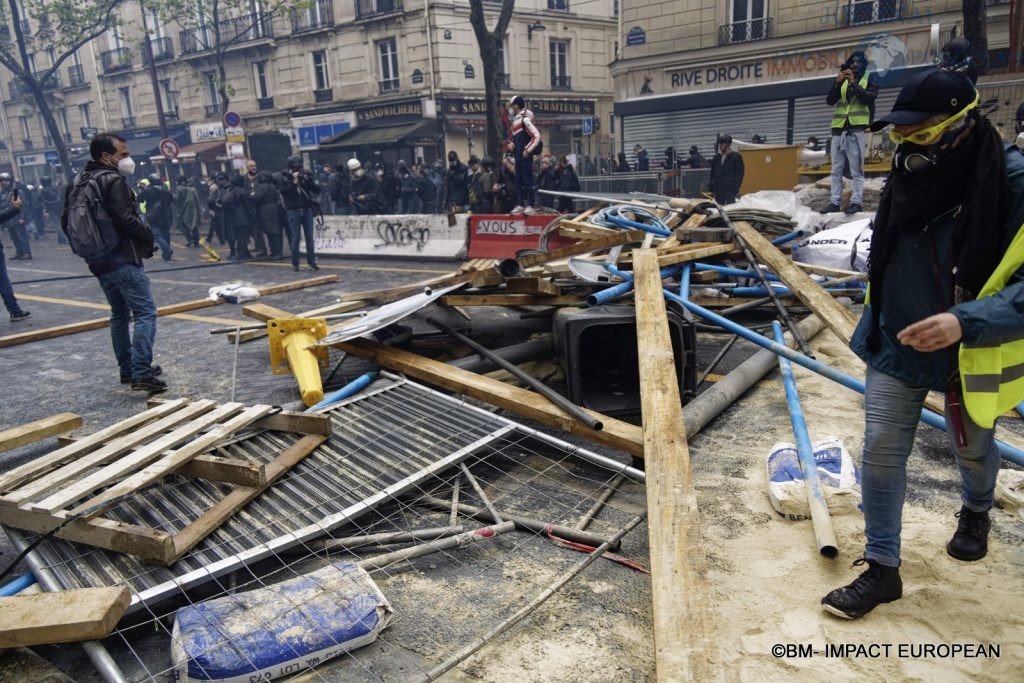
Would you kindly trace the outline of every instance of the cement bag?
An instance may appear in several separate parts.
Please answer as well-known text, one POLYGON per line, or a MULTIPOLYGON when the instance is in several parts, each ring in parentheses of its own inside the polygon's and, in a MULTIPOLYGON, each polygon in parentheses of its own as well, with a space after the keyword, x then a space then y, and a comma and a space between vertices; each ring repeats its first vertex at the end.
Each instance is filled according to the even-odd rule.
POLYGON ((233 283, 226 285, 218 286, 210 288, 208 294, 208 298, 214 301, 222 300, 227 303, 236 304, 244 303, 256 300, 260 297, 259 291, 250 285, 242 283, 233 283))
POLYGON ((1015 513, 1024 522, 1024 471, 1004 469, 1000 469, 998 473, 995 491, 995 499, 999 506, 1011 513, 1015 513))
POLYGON ((306 669, 373 642, 389 624, 394 610, 367 572, 351 562, 339 562, 306 575, 256 590, 222 597, 178 610, 172 634, 171 655, 176 680, 245 683, 270 680, 306 669))
MULTIPOLYGON (((859 474, 848 452, 837 437, 830 436, 812 444, 819 477, 830 513, 839 514, 857 511, 861 500, 859 474)), ((766 470, 768 494, 773 508, 781 515, 790 520, 810 519, 810 514, 799 459, 795 445, 781 441, 773 446, 766 460, 766 470)))
POLYGON ((818 232, 798 242, 793 249, 793 260, 809 264, 867 273, 867 264, 872 233, 870 218, 843 224, 834 228, 818 232))

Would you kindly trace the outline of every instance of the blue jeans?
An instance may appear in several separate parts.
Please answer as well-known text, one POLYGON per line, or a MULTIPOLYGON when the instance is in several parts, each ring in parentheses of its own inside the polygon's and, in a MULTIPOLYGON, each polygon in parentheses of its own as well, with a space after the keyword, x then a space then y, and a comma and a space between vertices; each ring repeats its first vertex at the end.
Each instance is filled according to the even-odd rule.
POLYGON ((300 237, 305 238, 307 263, 311 266, 316 265, 315 251, 314 218, 312 209, 288 209, 287 213, 289 228, 289 245, 293 267, 299 267, 299 245, 300 237))
POLYGON ((158 226, 150 224, 154 237, 155 241, 159 247, 162 259, 165 261, 170 261, 173 253, 173 250, 170 244, 170 226, 158 226))
POLYGON ((8 311, 11 315, 20 314, 22 310, 14 294, 13 288, 6 269, 6 261, 2 246, 0 246, 0 297, 8 311))
MULTIPOLYGON (((867 542, 864 557, 888 566, 899 566, 902 510, 906 494, 906 463, 911 451, 920 415, 928 389, 910 386, 900 380, 868 366, 866 378, 865 409, 866 422, 862 464, 862 494, 867 542)), ((1000 456, 994 444, 994 430, 982 428, 974 423, 963 408, 962 412, 968 443, 962 450, 956 446, 947 406, 946 426, 962 480, 961 492, 963 505, 977 512, 988 510, 993 504, 995 483, 1000 463, 1000 456)))
POLYGON ((526 207, 532 206, 535 202, 535 180, 533 172, 533 157, 530 156, 525 159, 521 158, 522 152, 517 151, 515 162, 515 179, 517 190, 517 203, 519 206, 526 207))
POLYGON ((852 182, 852 190, 851 203, 862 204, 863 200, 864 172, 863 168, 866 140, 866 134, 864 130, 846 130, 840 135, 833 134, 831 150, 831 203, 840 205, 843 187, 843 173, 845 165, 849 163, 852 182))
POLYGON ((150 377, 153 358, 153 347, 155 338, 157 313, 148 278, 144 270, 139 267, 127 265, 97 277, 111 308, 111 322, 110 326, 113 349, 122 375, 138 378, 150 377), (134 321, 133 335, 129 337, 129 321, 134 321))

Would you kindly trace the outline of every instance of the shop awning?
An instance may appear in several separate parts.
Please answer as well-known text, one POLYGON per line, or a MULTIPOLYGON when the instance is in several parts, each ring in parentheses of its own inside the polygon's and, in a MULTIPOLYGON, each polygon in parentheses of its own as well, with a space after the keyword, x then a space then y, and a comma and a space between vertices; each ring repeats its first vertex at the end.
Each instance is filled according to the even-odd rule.
POLYGON ((348 130, 321 141, 319 149, 323 151, 344 151, 370 147, 377 147, 400 146, 412 144, 423 144, 417 139, 427 137, 433 137, 440 134, 440 126, 437 120, 420 120, 411 122, 389 126, 369 127, 363 126, 348 130))

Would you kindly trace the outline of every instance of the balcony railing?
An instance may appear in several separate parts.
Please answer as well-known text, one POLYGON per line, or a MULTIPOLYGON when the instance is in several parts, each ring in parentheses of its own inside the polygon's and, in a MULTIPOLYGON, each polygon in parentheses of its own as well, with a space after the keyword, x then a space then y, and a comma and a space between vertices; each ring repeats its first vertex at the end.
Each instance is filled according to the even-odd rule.
POLYGON ((83 65, 71 65, 68 70, 68 87, 76 87, 84 85, 86 83, 83 65))
POLYGON ((179 111, 176 106, 173 108, 168 108, 164 110, 164 119, 167 121, 178 121, 180 118, 179 111))
POLYGON ((314 89, 315 102, 320 103, 329 102, 333 100, 332 88, 314 89))
POLYGON ((128 48, 122 47, 100 53, 101 55, 101 62, 104 73, 109 73, 125 69, 130 69, 132 65, 132 57, 131 52, 128 48))
POLYGON ((28 138, 23 138, 22 141, 22 147, 27 150, 33 149, 34 145, 32 139, 28 138))
POLYGON ((9 25, 5 24, 0 24, 0 41, 12 41, 12 33, 9 25))
POLYGON ((27 37, 31 37, 31 28, 29 20, 24 18, 19 21, 22 33, 27 37))
POLYGON ((840 17, 842 25, 851 26, 896 20, 902 18, 902 0, 849 0, 846 4, 842 5, 840 17))
POLYGON ((258 110, 269 110, 274 108, 274 97, 266 97, 264 98, 257 98, 258 110))
POLYGON ((211 105, 205 105, 204 107, 205 117, 209 119, 210 118, 218 118, 222 116, 221 108, 221 104, 215 104, 211 105))
POLYGON ((292 33, 298 33, 330 27, 334 25, 333 4, 331 0, 315 0, 311 6, 305 9, 291 9, 292 33))
POLYGON ((773 17, 764 17, 723 25, 719 27, 718 41, 719 45, 725 45, 763 40, 771 36, 773 25, 773 17))
MULTIPOLYGON (((219 23, 221 47, 229 47, 240 43, 274 37, 273 30, 272 15, 268 13, 254 13, 235 18, 224 20, 219 23)), ((200 52, 214 48, 215 38, 213 28, 208 25, 182 31, 180 35, 181 51, 183 55, 200 52)))
POLYGON ((134 128, 136 125, 136 117, 133 115, 129 116, 122 116, 122 129, 134 128))
POLYGON ((403 0, 355 0, 356 18, 358 20, 366 19, 378 16, 404 11, 403 0))
POLYGON ((8 83, 8 90, 10 95, 10 99, 13 100, 18 99, 27 95, 27 91, 23 82, 19 79, 11 79, 8 83))
POLYGON ((553 75, 551 77, 551 90, 571 90, 571 77, 564 75, 553 75))
POLYGON ((569 0, 548 0, 547 5, 548 9, 554 10, 565 11, 569 11, 569 0))
MULTIPOLYGON (((41 89, 45 92, 56 90, 61 88, 62 86, 59 72, 55 72, 44 82, 40 82, 41 89)), ((33 76, 37 81, 41 81, 42 77, 46 74, 46 70, 34 72, 33 76)))
POLYGON ((380 94, 390 93, 399 91, 400 86, 399 83, 399 79, 393 79, 383 80, 379 82, 379 90, 380 94))
MULTIPOLYGON (((172 39, 168 37, 162 37, 160 38, 149 38, 149 46, 152 57, 154 63, 174 59, 174 53, 172 39)), ((143 49, 142 60, 143 65, 149 65, 150 61, 147 52, 143 49)))

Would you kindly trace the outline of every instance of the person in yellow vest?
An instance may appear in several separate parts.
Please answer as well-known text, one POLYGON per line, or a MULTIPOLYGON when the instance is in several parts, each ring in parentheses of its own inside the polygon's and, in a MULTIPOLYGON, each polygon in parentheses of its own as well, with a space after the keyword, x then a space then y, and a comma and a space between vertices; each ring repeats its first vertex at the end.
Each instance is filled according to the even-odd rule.
POLYGON ((994 126, 979 111, 977 90, 965 75, 933 67, 913 76, 901 89, 892 112, 872 125, 874 131, 893 125, 890 136, 897 146, 892 169, 883 190, 872 236, 869 264, 869 300, 849 345, 866 363, 865 432, 862 459, 862 492, 866 542, 864 556, 853 564, 868 567, 854 582, 830 592, 821 600, 826 611, 852 620, 902 596, 900 541, 902 511, 907 489, 907 465, 924 400, 931 389, 946 394, 946 428, 961 477, 961 503, 956 530, 946 547, 947 554, 960 561, 978 561, 987 554, 991 507, 1001 458, 993 439, 995 417, 1024 398, 1024 239, 1024 156, 1017 148, 1004 144, 994 126))
POLYGON ((862 210, 864 178, 864 158, 866 150, 866 130, 872 121, 874 104, 878 91, 878 74, 867 73, 868 59, 863 51, 854 51, 843 65, 826 98, 826 103, 835 107, 831 124, 832 135, 831 152, 831 188, 830 203, 821 213, 832 213, 841 211, 844 169, 848 164, 852 183, 852 196, 845 213, 853 214, 862 210))

